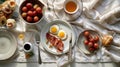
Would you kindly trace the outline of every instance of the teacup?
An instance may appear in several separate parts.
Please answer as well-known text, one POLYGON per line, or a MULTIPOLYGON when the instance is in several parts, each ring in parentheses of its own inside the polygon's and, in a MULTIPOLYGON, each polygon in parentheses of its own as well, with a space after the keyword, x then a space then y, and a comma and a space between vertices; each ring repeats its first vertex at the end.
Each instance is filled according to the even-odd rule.
POLYGON ((32 52, 33 48, 33 45, 29 42, 25 42, 23 47, 24 51, 28 53, 31 52, 32 52))
POLYGON ((81 3, 80 3, 76 0, 66 0, 64 3, 64 7, 63 5, 64 10, 68 17, 69 18, 71 19, 69 20, 74 20, 78 18, 79 17, 81 13, 80 8, 81 10, 81 5, 80 7, 81 3))
POLYGON ((79 8, 79 5, 76 0, 66 0, 64 3, 64 8, 65 12, 69 14, 73 14, 77 12, 79 8))

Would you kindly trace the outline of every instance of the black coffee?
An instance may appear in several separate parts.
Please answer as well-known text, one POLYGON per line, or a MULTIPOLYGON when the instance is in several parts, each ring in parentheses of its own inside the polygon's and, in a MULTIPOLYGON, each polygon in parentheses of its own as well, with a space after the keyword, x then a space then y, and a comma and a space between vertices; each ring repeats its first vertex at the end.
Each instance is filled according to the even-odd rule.
POLYGON ((25 44, 24 47, 24 49, 29 50, 31 48, 29 44, 25 44))

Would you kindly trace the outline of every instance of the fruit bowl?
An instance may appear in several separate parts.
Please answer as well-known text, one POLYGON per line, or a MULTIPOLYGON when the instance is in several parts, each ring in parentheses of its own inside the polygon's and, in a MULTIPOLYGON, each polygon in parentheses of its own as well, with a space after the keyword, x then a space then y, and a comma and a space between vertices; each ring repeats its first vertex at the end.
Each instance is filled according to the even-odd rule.
POLYGON ((21 18, 28 24, 35 24, 40 22, 43 17, 43 13, 42 12, 44 5, 38 0, 25 0, 20 6, 19 11, 21 18))

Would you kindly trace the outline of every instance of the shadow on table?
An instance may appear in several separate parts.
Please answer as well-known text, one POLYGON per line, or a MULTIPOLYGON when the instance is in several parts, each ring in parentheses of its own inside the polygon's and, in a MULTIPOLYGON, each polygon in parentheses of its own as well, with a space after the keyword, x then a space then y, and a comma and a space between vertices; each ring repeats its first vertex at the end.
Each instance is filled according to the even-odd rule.
POLYGON ((0 67, 16 67, 17 65, 18 64, 12 63, 0 63, 0 67))

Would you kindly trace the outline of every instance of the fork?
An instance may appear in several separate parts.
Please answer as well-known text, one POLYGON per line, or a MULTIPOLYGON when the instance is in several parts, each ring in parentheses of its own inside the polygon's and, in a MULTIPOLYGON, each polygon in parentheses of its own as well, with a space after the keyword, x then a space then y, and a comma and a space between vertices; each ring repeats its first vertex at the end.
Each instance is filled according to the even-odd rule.
POLYGON ((69 49, 68 60, 70 62, 72 62, 72 32, 71 34, 69 44, 69 49))

